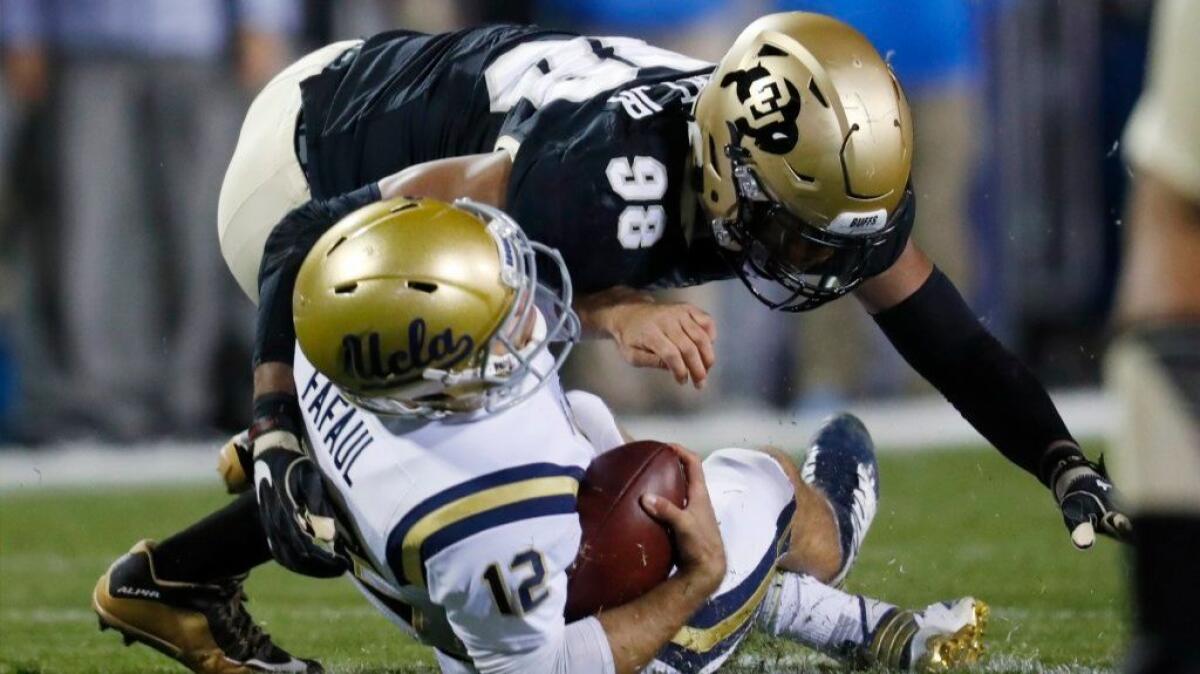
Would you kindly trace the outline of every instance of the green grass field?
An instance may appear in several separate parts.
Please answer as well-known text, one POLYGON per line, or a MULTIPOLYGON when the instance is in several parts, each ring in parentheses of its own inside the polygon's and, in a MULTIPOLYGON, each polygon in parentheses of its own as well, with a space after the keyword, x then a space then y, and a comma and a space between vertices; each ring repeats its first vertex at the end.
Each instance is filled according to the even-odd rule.
MULTIPOLYGON (((884 457, 880 511, 847 589, 876 595, 909 607, 967 594, 986 599, 993 608, 986 656, 978 671, 1072 671, 1113 668, 1121 656, 1127 631, 1121 550, 1106 540, 1087 553, 1074 551, 1046 490, 990 452, 962 451, 884 457)), ((135 672, 177 672, 183 669, 144 646, 124 648, 115 632, 100 633, 89 605, 91 588, 108 563, 141 537, 164 537, 225 500, 216 483, 211 488, 195 487, 112 491, 78 490, 17 491, 0 494, 0 673, 135 672)), ((274 567, 262 569, 249 581, 250 609, 284 647, 300 655, 319 657, 330 672, 389 672, 428 671, 433 662, 421 647, 401 636, 344 581, 317 581, 294 576, 274 567)), ((756 637, 743 646, 736 663, 738 670, 771 672, 827 668, 828 662, 756 637)))

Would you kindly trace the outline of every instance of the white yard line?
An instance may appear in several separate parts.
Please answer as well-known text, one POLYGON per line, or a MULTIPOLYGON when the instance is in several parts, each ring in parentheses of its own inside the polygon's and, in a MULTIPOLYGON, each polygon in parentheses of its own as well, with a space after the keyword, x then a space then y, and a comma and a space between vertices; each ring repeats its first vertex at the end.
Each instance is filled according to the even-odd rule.
MULTIPOLYGON (((796 451, 801 450, 826 416, 826 413, 793 415, 753 410, 738 410, 721 412, 706 412, 686 417, 649 416, 621 419, 634 436, 669 440, 702 450, 710 450, 728 446, 769 444, 796 451)), ((952 446, 978 445, 984 440, 941 396, 929 396, 851 404, 847 410, 859 416, 870 431, 881 452, 916 452, 952 446)), ((1110 401, 1098 390, 1055 392, 1053 397, 1068 426, 1078 438, 1095 439, 1109 436, 1115 426, 1110 401)))
POLYGON ((985 655, 978 665, 971 667, 970 671, 977 672, 1048 674, 1109 674, 1119 670, 1109 668, 1099 668, 1077 664, 1047 665, 1033 658, 1021 657, 1002 654, 985 655))
MULTIPOLYGON (((767 672, 824 672, 837 671, 841 669, 833 660, 817 654, 805 652, 778 656, 744 653, 735 655, 732 661, 721 668, 721 672, 756 674, 767 672)), ((980 662, 965 668, 964 671, 1000 674, 1110 674, 1118 670, 1075 664, 1047 665, 1031 657, 985 653, 980 662)))
POLYGON ((206 481, 217 483, 217 454, 222 442, 214 441, 210 443, 159 442, 131 445, 110 445, 94 443, 75 443, 32 450, 11 448, 0 450, 0 491, 25 490, 54 487, 74 487, 195 483, 206 481))
MULTIPOLYGON (((19 623, 33 622, 47 624, 69 624, 95 621, 96 615, 92 610, 79 608, 37 608, 33 609, 0 609, 0 621, 19 623)), ((372 607, 365 603, 360 607, 333 608, 325 607, 305 607, 305 620, 317 623, 341 621, 351 619, 358 620, 369 619, 380 614, 372 607)))
MULTIPOLYGON (((76 443, 34 450, 0 447, 0 491, 61 487, 171 484, 216 482, 216 456, 221 442, 157 442, 118 446, 93 443, 76 443)), ((769 411, 744 409, 704 412, 687 416, 633 416, 620 419, 635 437, 674 441, 703 452, 723 447, 771 445, 800 452, 826 415, 822 414, 793 415, 769 411)), ((892 401, 857 403, 848 408, 865 422, 883 453, 921 452, 931 449, 981 444, 982 439, 942 397, 930 396, 892 401)), ((1069 427, 1082 440, 1109 437, 1115 425, 1111 402, 1099 391, 1086 390, 1057 393, 1053 396, 1069 427)))

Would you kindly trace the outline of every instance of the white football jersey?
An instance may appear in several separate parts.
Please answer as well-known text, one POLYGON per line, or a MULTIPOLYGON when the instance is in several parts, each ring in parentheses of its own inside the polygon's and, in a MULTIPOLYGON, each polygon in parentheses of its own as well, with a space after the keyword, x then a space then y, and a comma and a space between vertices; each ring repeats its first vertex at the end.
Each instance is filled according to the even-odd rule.
POLYGON ((403 620, 408 631, 447 656, 480 664, 530 651, 561 637, 567 585, 566 570, 575 558, 581 535, 575 500, 579 479, 597 452, 577 427, 557 377, 522 403, 498 414, 480 413, 464 421, 422 421, 379 417, 351 406, 296 348, 295 379, 312 451, 342 512, 340 526, 350 530, 355 575, 368 598, 403 620))
MULTIPOLYGON (((351 406, 297 349, 294 374, 312 451, 339 509, 340 532, 348 535, 357 586, 393 623, 438 651, 438 664, 444 673, 541 671, 546 663, 535 656, 562 644, 568 568, 575 558, 581 535, 575 500, 579 480, 594 456, 623 442, 610 409, 595 395, 574 391, 565 396, 556 378, 529 398, 499 414, 480 413, 459 422, 384 419, 351 406)), ((717 592, 643 671, 659 674, 713 673, 730 657, 750 628, 773 575, 776 558, 786 550, 795 502, 790 478, 769 454, 729 447, 711 453, 704 462, 705 477, 726 550, 727 574, 717 592)))

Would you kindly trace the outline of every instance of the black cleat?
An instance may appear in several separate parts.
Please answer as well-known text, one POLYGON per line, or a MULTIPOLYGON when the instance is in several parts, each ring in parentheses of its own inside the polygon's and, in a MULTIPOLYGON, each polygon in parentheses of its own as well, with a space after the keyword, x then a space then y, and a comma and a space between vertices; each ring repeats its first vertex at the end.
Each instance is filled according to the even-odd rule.
POLYGON ((126 647, 136 641, 147 645, 180 662, 197 674, 250 674, 260 672, 312 674, 323 674, 323 668, 315 661, 295 658, 274 644, 271 639, 253 620, 244 607, 245 598, 241 577, 209 585, 161 580, 155 576, 151 554, 153 543, 143 540, 115 562, 97 582, 92 601, 102 631, 111 627, 121 633, 126 647))

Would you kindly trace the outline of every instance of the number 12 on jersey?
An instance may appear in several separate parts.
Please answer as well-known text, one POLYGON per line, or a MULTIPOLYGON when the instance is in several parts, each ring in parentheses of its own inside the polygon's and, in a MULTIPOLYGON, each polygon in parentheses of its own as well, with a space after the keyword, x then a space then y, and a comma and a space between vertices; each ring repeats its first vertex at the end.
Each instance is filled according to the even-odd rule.
POLYGON ((544 560, 541 552, 531 549, 515 555, 509 566, 509 570, 515 575, 523 576, 514 597, 499 563, 490 564, 481 576, 489 586, 498 610, 504 615, 524 614, 534 609, 548 597, 549 591, 544 587, 546 572, 544 560))
POLYGON ((661 202, 667 190, 667 174, 665 166, 654 157, 646 156, 615 157, 607 164, 606 175, 613 191, 627 202, 659 202, 655 203, 634 203, 627 205, 618 217, 618 240, 625 249, 647 248, 653 245, 662 237, 666 223, 666 214, 661 202))

